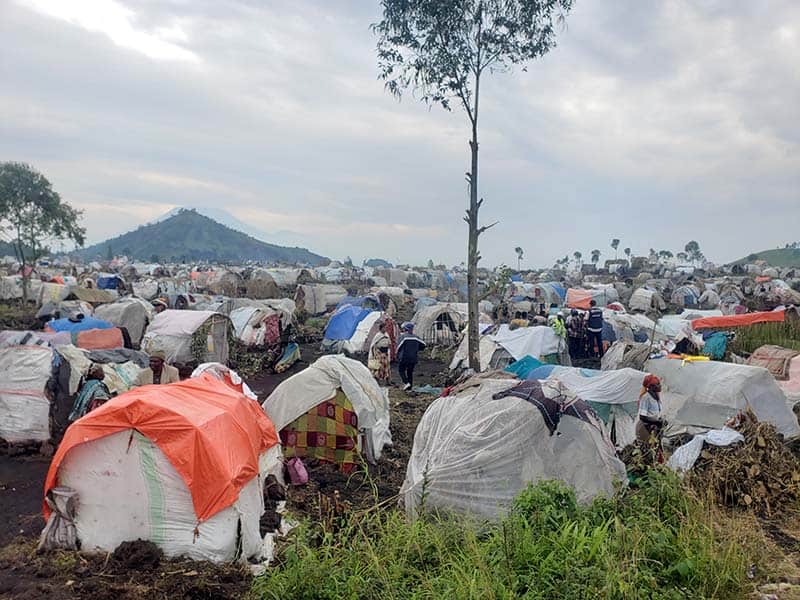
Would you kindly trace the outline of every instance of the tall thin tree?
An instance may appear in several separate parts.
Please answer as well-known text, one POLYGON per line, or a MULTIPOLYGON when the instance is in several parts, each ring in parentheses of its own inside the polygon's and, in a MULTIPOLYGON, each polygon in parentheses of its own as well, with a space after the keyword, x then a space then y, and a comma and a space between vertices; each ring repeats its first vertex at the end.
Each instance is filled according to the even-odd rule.
POLYGON ((574 0, 381 0, 383 19, 371 27, 378 37, 377 50, 380 76, 391 93, 399 97, 405 89, 412 88, 426 104, 438 104, 449 111, 452 100, 461 105, 467 116, 471 129, 469 145, 471 153, 470 170, 467 174, 470 198, 465 220, 468 225, 467 279, 468 283, 468 342, 470 367, 479 371, 478 298, 477 266, 480 259, 478 237, 491 226, 479 226, 478 213, 483 202, 478 193, 478 138, 481 82, 483 75, 497 71, 507 71, 518 64, 525 71, 525 63, 549 52, 556 44, 556 28, 572 7, 574 0))

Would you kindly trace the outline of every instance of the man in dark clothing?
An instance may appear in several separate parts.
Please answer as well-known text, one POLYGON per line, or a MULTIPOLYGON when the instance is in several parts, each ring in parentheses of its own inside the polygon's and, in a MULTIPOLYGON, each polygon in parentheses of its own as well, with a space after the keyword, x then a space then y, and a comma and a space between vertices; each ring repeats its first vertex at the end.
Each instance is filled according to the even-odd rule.
POLYGON ((596 356, 602 358, 604 352, 602 340, 603 320, 603 313, 602 309, 598 308, 595 300, 591 300, 586 326, 588 337, 589 352, 592 356, 596 356), (597 354, 595 354, 595 344, 597 348, 597 354))
POLYGON ((413 386, 413 373, 418 360, 418 353, 427 346, 421 339, 414 335, 413 330, 414 327, 412 323, 405 323, 403 326, 403 333, 398 340, 397 351, 398 364, 400 377, 406 391, 411 390, 413 386))
POLYGON ((570 355, 572 359, 579 359, 584 358, 584 354, 586 331, 585 333, 586 325, 583 316, 578 310, 572 309, 569 317, 567 317, 566 323, 568 338, 570 355))

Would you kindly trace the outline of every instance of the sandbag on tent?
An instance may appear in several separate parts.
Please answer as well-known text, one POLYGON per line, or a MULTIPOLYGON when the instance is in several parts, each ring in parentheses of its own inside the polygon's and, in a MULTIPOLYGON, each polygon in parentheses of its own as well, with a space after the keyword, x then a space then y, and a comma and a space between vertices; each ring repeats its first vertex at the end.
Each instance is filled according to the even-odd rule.
POLYGON ((768 371, 763 368, 712 361, 692 362, 664 358, 647 360, 644 370, 661 378, 663 392, 662 404, 669 426, 666 433, 669 437, 685 433, 694 434, 721 427, 732 417, 747 408, 751 408, 759 420, 771 423, 788 439, 800 435, 800 425, 788 404, 784 394, 768 371))
MULTIPOLYGON (((140 387, 112 399, 70 426, 50 465, 45 484, 45 495, 57 485, 77 491, 79 499, 74 521, 82 551, 112 552, 123 541, 142 539, 154 542, 170 557, 181 556, 217 562, 261 557, 264 545, 258 522, 264 510, 263 484, 269 471, 279 468, 280 454, 276 431, 255 402, 209 374, 174 384, 140 387)), ((50 508, 45 504, 45 517, 50 517, 50 508)))
POLYGON ((51 438, 49 420, 51 402, 48 393, 48 384, 53 374, 54 362, 54 351, 47 343, 40 344, 32 343, 23 345, 15 345, 0 347, 0 412, 0 438, 10 442, 35 441, 45 441, 51 438))
POLYGON ((615 451, 590 408, 557 382, 522 382, 503 380, 486 380, 478 387, 471 387, 453 396, 439 398, 428 407, 417 428, 404 482, 399 494, 407 512, 412 518, 419 513, 424 494, 424 509, 454 510, 496 520, 505 513, 513 499, 527 484, 543 480, 560 480, 574 489, 578 500, 584 503, 599 495, 613 495, 615 483, 625 481, 625 465, 615 457, 615 451), (558 407, 557 415, 543 407, 558 407), (529 400, 511 394, 522 392, 529 400))
POLYGON ((124 298, 114 303, 99 306, 95 311, 95 316, 116 326, 126 328, 133 344, 139 345, 149 322, 155 315, 152 305, 137 298, 124 298))
POLYGON ((368 461, 374 463, 380 458, 384 446, 391 444, 389 405, 386 393, 381 389, 368 369, 360 362, 338 355, 322 356, 309 367, 282 382, 261 405, 280 433, 285 453, 292 456, 310 456, 336 463, 346 469, 355 464, 355 452, 361 452, 368 461), (346 416, 356 417, 348 422, 344 421, 346 416), (353 409, 346 408, 348 403, 353 409))
POLYGON ((165 352, 167 363, 215 362, 227 363, 229 354, 228 333, 231 326, 229 318, 223 315, 209 311, 198 311, 166 310, 156 315, 148 327, 141 345, 143 351, 148 352, 159 350, 165 352))

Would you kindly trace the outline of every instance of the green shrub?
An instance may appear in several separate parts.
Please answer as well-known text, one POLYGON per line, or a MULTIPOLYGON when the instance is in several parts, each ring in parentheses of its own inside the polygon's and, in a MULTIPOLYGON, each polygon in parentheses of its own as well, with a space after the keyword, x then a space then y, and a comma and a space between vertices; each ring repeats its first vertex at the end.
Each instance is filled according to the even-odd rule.
POLYGON ((352 516, 346 528, 333 535, 305 523, 278 555, 278 563, 254 583, 254 592, 262 598, 377 598, 620 598, 732 598, 744 596, 747 567, 752 561, 749 545, 719 537, 711 515, 685 493, 681 483, 669 473, 652 471, 637 490, 625 490, 613 499, 599 499, 587 507, 578 506, 573 492, 558 482, 542 482, 520 492, 506 518, 496 525, 439 516, 409 522, 397 511, 352 516))

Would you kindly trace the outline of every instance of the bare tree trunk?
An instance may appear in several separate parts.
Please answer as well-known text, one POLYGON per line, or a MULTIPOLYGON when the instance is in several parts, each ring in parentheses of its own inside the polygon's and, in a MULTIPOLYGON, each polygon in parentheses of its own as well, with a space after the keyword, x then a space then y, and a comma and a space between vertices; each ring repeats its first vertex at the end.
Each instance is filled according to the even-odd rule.
POLYGON ((478 240, 480 233, 478 225, 478 213, 482 200, 478 200, 478 116, 480 75, 476 75, 474 109, 472 117, 472 137, 470 141, 471 156, 470 185, 470 204, 468 212, 468 258, 467 262, 468 304, 468 348, 469 366, 476 372, 480 372, 479 335, 478 278, 477 269, 480 256, 478 250, 478 240))

